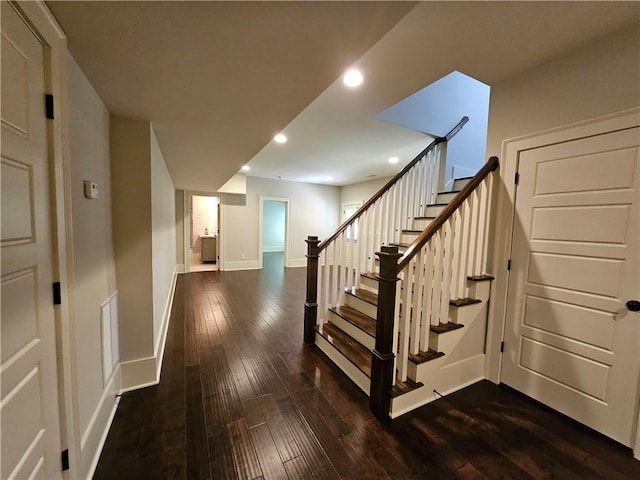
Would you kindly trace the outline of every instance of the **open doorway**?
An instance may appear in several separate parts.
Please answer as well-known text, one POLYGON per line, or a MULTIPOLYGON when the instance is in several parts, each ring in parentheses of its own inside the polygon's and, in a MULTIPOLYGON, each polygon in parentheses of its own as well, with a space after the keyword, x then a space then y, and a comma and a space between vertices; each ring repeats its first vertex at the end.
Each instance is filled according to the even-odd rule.
POLYGON ((260 223, 259 230, 260 234, 259 243, 259 256, 260 268, 281 269, 287 266, 288 236, 289 199, 274 197, 261 197, 260 206, 260 223))
POLYGON ((189 216, 189 271, 193 272, 218 270, 220 245, 219 212, 220 202, 218 197, 212 196, 189 194, 188 198, 189 216))

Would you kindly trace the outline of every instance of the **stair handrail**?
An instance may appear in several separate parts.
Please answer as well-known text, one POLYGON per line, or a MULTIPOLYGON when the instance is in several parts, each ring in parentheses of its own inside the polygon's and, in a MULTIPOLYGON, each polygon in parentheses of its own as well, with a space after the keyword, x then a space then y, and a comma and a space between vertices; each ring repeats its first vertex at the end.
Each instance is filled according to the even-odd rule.
POLYGON ((499 162, 498 157, 492 155, 487 162, 463 188, 449 203, 443 210, 418 236, 398 260, 397 268, 397 272, 402 271, 422 248, 444 224, 484 180, 488 175, 499 167, 499 162))
POLYGON ((387 191, 418 163, 419 161, 439 144, 450 141, 464 126, 469 120, 469 116, 464 116, 452 130, 442 137, 437 137, 408 164, 390 180, 375 194, 368 200, 348 219, 343 222, 334 233, 327 238, 318 245, 318 253, 322 251, 343 232, 350 226, 364 213, 387 191))

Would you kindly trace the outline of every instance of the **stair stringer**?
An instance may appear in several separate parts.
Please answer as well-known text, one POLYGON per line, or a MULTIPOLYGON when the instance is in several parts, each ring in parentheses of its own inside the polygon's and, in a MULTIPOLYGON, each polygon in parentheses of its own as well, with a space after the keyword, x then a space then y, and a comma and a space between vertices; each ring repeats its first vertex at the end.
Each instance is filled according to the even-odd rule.
POLYGON ((484 379, 484 365, 485 353, 476 354, 453 362, 449 360, 455 349, 466 335, 473 334, 472 325, 477 322, 486 322, 488 318, 488 302, 490 291, 490 281, 483 281, 474 286, 474 297, 483 302, 460 307, 450 307, 450 317, 453 322, 465 325, 466 327, 437 335, 431 331, 431 335, 441 337, 437 342, 439 350, 446 355, 418 365, 409 361, 408 372, 408 377, 417 382, 424 383, 422 387, 392 399, 390 411, 390 417, 395 418, 441 397, 484 379))

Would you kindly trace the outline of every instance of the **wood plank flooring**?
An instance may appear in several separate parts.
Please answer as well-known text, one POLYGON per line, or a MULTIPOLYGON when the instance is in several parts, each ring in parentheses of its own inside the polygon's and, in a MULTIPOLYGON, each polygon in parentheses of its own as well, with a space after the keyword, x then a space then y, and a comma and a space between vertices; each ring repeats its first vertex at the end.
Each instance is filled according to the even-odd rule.
POLYGON ((395 479, 502 478, 621 479, 640 478, 640 463, 632 458, 631 451, 507 388, 483 381, 393 421, 380 422, 368 411, 368 398, 314 347, 302 343, 305 268, 284 270, 277 255, 266 255, 263 271, 193 273, 179 276, 171 316, 160 384, 125 394, 120 403, 95 474, 94 479, 395 479))

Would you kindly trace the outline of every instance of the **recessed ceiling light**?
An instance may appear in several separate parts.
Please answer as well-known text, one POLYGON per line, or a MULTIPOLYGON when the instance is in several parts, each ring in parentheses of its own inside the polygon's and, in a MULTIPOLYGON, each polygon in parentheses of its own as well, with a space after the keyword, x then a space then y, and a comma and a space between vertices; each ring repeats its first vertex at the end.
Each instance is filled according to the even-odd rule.
POLYGON ((286 142, 287 142, 287 138, 284 134, 280 133, 276 135, 275 136, 274 138, 275 142, 282 144, 286 142))
POLYGON ((332 181, 333 179, 333 177, 331 176, 327 176, 323 179, 326 181, 332 181))
POLYGON ((245 165, 241 167, 241 170, 244 171, 249 171, 250 169, 251 168, 247 165, 245 165))
POLYGON ((359 70, 355 69, 350 69, 343 75, 343 82, 345 86, 352 87, 357 87, 363 83, 363 75, 359 70))
POLYGON ((397 157, 390 157, 388 160, 389 163, 391 164, 395 164, 399 162, 399 158, 397 157))

